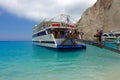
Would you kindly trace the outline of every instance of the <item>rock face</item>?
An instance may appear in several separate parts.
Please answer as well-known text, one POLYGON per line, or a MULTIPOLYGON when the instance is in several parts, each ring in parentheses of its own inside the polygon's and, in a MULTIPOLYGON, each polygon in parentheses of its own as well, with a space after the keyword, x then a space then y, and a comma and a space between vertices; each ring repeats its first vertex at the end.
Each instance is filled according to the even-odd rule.
POLYGON ((102 32, 116 31, 120 31, 120 0, 97 0, 97 2, 91 7, 86 10, 81 17, 81 19, 77 22, 76 26, 77 25, 78 30, 83 31, 85 34, 84 38, 90 40, 91 40, 95 37, 92 36, 96 33, 97 29, 101 29, 104 31, 102 32))

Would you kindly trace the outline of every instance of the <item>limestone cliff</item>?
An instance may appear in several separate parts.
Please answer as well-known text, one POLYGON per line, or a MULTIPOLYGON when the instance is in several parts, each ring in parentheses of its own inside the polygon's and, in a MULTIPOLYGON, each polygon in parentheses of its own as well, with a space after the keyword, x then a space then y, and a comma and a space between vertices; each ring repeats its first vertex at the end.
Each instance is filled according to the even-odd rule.
POLYGON ((81 19, 77 22, 77 26, 79 30, 84 32, 85 34, 85 39, 91 39, 89 40, 93 39, 93 35, 95 34, 97 29, 101 29, 104 31, 102 32, 116 31, 120 31, 120 0, 97 0, 97 2, 91 7, 86 10, 81 17, 81 19))

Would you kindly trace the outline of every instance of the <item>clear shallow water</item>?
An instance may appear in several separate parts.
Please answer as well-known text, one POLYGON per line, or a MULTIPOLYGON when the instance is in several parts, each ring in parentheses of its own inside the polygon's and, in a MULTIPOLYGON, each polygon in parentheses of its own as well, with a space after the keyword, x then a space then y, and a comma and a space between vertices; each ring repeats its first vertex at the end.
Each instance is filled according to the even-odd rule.
MULTIPOLYGON (((106 43, 105 46, 115 49, 116 49, 116 44, 115 43, 111 43, 110 45, 110 43, 106 43)), ((120 46, 119 47, 120 49, 120 46)))
POLYGON ((62 50, 50 49, 36 46, 31 43, 33 42, 0 42, 0 80, 119 80, 120 78, 118 74, 120 74, 120 69, 119 71, 120 63, 120 55, 116 53, 103 49, 99 48, 89 45, 87 45, 87 49, 83 50, 62 50))

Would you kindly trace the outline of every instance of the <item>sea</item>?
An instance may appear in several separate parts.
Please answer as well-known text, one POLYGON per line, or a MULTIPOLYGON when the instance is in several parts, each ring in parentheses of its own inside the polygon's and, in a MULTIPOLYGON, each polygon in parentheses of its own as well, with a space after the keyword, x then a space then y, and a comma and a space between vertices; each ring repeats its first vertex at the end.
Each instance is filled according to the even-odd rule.
POLYGON ((31 41, 1 41, 0 44, 0 80, 120 80, 120 54, 101 48, 90 45, 89 46, 88 44, 86 49, 69 49, 65 50, 61 49, 54 49, 42 47, 34 45, 31 41))

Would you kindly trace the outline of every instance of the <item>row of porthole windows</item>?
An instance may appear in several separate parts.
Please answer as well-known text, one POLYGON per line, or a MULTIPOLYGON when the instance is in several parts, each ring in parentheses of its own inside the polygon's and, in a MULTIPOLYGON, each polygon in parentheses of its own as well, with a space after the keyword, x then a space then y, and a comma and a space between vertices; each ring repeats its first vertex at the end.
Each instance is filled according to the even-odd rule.
POLYGON ((46 35, 46 32, 44 31, 37 33, 32 36, 32 37, 36 37, 44 35, 46 35))

